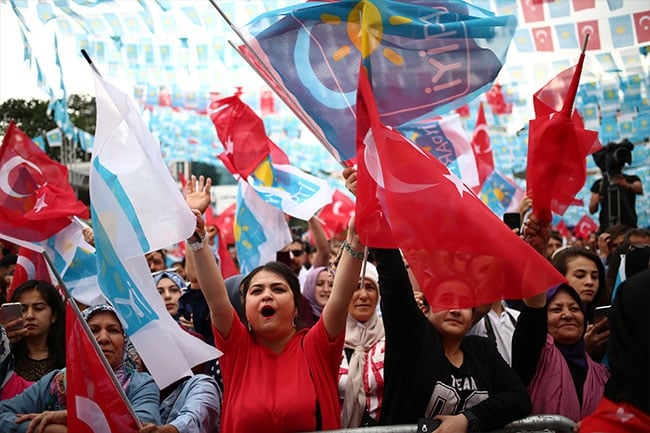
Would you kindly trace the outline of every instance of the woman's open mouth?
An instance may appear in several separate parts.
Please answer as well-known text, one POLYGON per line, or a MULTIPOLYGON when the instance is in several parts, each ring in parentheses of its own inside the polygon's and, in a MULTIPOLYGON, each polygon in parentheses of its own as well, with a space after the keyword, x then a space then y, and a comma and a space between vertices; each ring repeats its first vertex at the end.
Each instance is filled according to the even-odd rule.
POLYGON ((275 310, 273 307, 269 306, 264 306, 261 310, 261 312, 262 316, 266 317, 270 317, 274 315, 276 311, 275 310))

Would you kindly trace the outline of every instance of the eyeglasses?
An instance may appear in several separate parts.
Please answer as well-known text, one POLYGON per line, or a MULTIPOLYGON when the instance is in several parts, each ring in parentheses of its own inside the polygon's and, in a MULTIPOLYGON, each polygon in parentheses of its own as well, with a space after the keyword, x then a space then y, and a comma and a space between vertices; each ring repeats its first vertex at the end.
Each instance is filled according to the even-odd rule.
POLYGON ((304 249, 291 249, 290 251, 294 257, 296 257, 302 255, 304 253, 304 249))

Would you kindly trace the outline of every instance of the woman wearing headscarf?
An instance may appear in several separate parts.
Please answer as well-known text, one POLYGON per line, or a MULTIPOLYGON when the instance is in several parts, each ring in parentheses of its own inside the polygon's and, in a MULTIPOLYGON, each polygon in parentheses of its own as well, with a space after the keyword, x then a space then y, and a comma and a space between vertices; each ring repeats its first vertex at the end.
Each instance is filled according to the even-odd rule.
POLYGON ((576 290, 585 307, 585 320, 587 324, 587 329, 585 336, 586 349, 595 361, 600 361, 605 353, 609 330, 607 324, 607 317, 593 317, 596 307, 610 304, 611 294, 606 288, 605 268, 597 254, 584 248, 569 247, 556 251, 551 261, 554 267, 567 278, 569 285, 576 290))
MULTIPOLYGON (((149 374, 137 372, 135 364, 128 356, 125 332, 113 308, 108 305, 96 305, 84 310, 83 315, 126 396, 132 406, 136 416, 144 423, 160 424, 159 403, 159 389, 149 374)), ((14 398, 0 403, 0 431, 7 433, 37 431, 67 432, 66 379, 66 369, 54 371, 44 376, 36 383, 14 398)))
MULTIPOLYGON (((528 387, 533 405, 533 414, 553 414, 562 415, 576 421, 593 412, 603 394, 605 384, 610 375, 606 367, 593 361, 585 350, 586 314, 584 305, 578 293, 569 284, 563 283, 543 293, 524 299, 524 306, 518 320, 513 338, 512 353, 512 367, 522 380, 528 387)), ((524 234, 533 247, 545 244, 544 239, 550 228, 540 225, 532 214, 526 222, 524 234)))
POLYGON ((333 284, 333 274, 329 271, 327 267, 321 266, 313 267, 307 272, 302 289, 303 297, 307 302, 313 316, 313 324, 318 320, 329 298, 333 284))
POLYGON ((353 295, 348 311, 343 357, 339 373, 339 392, 342 402, 342 427, 347 428, 378 425, 383 397, 383 384, 385 341, 385 333, 382 319, 377 315, 377 307, 379 299, 378 276, 376 268, 372 263, 368 262, 366 266, 364 278, 353 295))

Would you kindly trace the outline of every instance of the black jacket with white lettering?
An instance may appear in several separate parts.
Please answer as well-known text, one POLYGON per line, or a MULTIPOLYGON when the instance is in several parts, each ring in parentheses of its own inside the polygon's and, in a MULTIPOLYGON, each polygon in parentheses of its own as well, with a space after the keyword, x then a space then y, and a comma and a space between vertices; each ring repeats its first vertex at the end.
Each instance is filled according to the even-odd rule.
POLYGON ((460 345, 465 358, 460 370, 476 382, 476 394, 458 402, 452 384, 451 365, 445 356, 442 343, 436 331, 417 306, 403 261, 398 250, 372 249, 378 268, 382 315, 386 334, 386 348, 384 370, 384 394, 380 421, 381 425, 413 424, 423 417, 432 417, 439 414, 457 414, 469 408, 479 420, 481 432, 500 428, 510 422, 529 415, 532 405, 525 386, 499 354, 494 343, 483 337, 466 336, 460 345))

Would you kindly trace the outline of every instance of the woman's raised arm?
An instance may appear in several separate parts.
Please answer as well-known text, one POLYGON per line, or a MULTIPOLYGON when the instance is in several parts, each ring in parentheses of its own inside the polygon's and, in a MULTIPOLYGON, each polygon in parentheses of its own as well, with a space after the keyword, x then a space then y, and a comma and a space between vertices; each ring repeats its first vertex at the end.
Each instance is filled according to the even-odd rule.
POLYGON ((196 231, 192 237, 187 240, 186 254, 193 261, 199 286, 203 293, 210 310, 211 321, 222 337, 227 338, 231 331, 233 320, 233 310, 224 281, 217 263, 212 252, 205 244, 205 222, 202 215, 210 204, 211 200, 210 194, 211 182, 210 178, 192 176, 185 189, 186 201, 197 217, 196 231))
POLYGON ((331 294, 329 299, 323 310, 321 317, 328 335, 332 340, 345 330, 348 312, 348 308, 353 295, 359 284, 360 273, 363 261, 363 256, 364 248, 354 228, 354 219, 352 218, 349 224, 347 238, 344 242, 342 247, 344 250, 340 261, 336 269, 336 273, 331 294))

